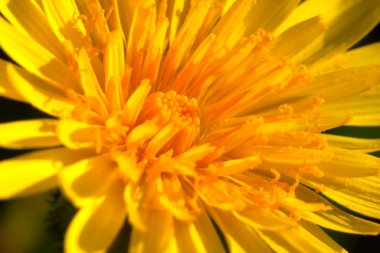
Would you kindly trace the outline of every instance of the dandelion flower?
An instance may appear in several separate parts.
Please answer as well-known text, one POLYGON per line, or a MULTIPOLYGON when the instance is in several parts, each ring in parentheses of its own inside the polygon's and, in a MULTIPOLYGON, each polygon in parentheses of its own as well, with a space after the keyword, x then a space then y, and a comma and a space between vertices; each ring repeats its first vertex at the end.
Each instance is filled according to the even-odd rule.
POLYGON ((1 4, 0 32, 1 47, 18 65, 2 60, 0 66, 1 96, 28 103, 55 118, 26 120, 0 124, 1 147, 37 150, 0 163, 0 199, 7 199, 39 193, 58 186, 66 196, 79 210, 69 227, 65 237, 65 252, 102 252, 107 250, 124 224, 129 223, 132 227, 129 252, 225 252, 224 239, 230 252, 339 252, 346 251, 326 235, 318 226, 347 233, 377 235, 380 231, 380 225, 355 216, 333 205, 331 200, 365 216, 380 219, 380 159, 366 154, 380 149, 380 139, 364 139, 326 134, 326 130, 344 125, 359 126, 380 126, 380 43, 347 51, 380 21, 380 2, 376 0, 310 0, 302 3, 298 0, 193 0, 189 1, 141 0, 91 0, 3 0, 1 4))

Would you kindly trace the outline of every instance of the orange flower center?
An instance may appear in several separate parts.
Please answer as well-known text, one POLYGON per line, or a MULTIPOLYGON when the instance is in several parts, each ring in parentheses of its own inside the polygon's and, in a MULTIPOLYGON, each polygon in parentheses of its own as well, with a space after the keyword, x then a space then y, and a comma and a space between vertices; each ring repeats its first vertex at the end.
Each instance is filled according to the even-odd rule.
POLYGON ((175 91, 170 91, 165 93, 161 92, 154 93, 148 96, 142 109, 137 121, 137 124, 142 125, 147 122, 154 122, 158 126, 159 130, 153 139, 149 141, 146 150, 149 155, 155 155, 172 149, 175 155, 181 153, 193 145, 198 136, 199 132, 200 120, 198 114, 198 105, 195 98, 190 99, 186 96, 177 94, 175 91))

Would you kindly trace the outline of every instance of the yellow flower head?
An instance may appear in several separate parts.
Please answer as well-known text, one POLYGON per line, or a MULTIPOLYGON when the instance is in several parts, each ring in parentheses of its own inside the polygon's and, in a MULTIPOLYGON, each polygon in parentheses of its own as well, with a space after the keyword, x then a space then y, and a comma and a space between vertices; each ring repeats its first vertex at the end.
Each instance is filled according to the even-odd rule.
POLYGON ((102 252, 109 248, 125 221, 132 225, 129 252, 226 252, 222 240, 226 241, 230 252, 338 252, 345 250, 325 235, 317 225, 342 232, 375 235, 380 232, 380 225, 354 216, 334 206, 323 195, 352 210, 373 218, 380 218, 380 159, 367 154, 380 149, 380 140, 330 135, 322 132, 342 125, 361 126, 380 126, 380 43, 346 52, 380 21, 380 4, 379 0, 310 0, 302 3, 298 0, 169 0, 22 0, 5 0, 1 2, 0 35, 1 47, 18 65, 0 60, 0 95, 30 104, 55 118, 18 121, 0 125, 0 146, 19 149, 45 149, 0 162, 0 198, 5 199, 38 193, 59 186, 64 194, 79 210, 66 233, 64 250, 69 253, 86 252, 102 252), (218 235, 217 230, 222 232, 224 240, 218 235))

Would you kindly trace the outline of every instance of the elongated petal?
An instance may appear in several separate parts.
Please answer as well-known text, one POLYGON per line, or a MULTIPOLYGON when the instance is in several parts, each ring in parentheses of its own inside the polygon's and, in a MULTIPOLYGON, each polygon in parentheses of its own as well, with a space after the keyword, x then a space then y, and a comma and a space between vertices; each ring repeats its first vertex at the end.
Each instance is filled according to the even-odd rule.
POLYGON ((50 25, 57 35, 62 42, 66 40, 70 40, 74 45, 76 47, 84 46, 85 30, 84 26, 79 17, 79 12, 75 3, 75 1, 71 0, 61 1, 63 0, 59 0, 55 1, 42 1, 46 15, 50 25))
POLYGON ((185 1, 168 1, 168 12, 167 16, 168 16, 170 22, 169 37, 170 44, 172 44, 179 29, 183 23, 185 16, 184 14, 188 12, 189 10, 189 5, 188 3, 187 5, 185 1))
POLYGON ((329 0, 319 1, 321 0, 311 0, 300 5, 288 18, 279 29, 280 31, 301 21, 321 14, 329 27, 329 30, 309 47, 299 59, 299 60, 310 64, 338 54, 344 52, 366 35, 378 22, 380 18, 378 14, 380 10, 380 3, 376 0, 363 1, 357 0, 353 1, 329 0), (348 34, 346 31, 350 31, 348 34))
POLYGON ((326 137, 327 141, 330 145, 346 149, 355 150, 367 153, 374 152, 380 150, 380 139, 376 138, 377 139, 367 139, 359 138, 344 136, 331 135, 327 134, 323 134, 324 137, 326 137))
POLYGON ((115 164, 107 157, 101 156, 84 159, 64 168, 59 174, 59 179, 61 187, 66 195, 77 207, 81 207, 85 205, 89 202, 93 201, 106 191, 113 179, 114 170, 115 164))
POLYGON ((9 63, 1 59, 0 60, 0 96, 15 100, 22 102, 25 102, 25 100, 17 91, 12 85, 11 83, 11 79, 9 77, 6 72, 7 67, 9 63))
POLYGON ((199 216, 195 222, 193 223, 194 227, 195 228, 190 228, 191 239, 194 241, 196 246, 204 249, 204 252, 223 252, 223 246, 219 237, 209 217, 205 212, 204 214, 199 216))
POLYGON ((86 29, 87 29, 87 34, 91 36, 91 38, 95 45, 99 45, 103 49, 107 40, 107 36, 109 35, 109 30, 106 21, 106 17, 103 12, 102 7, 98 1, 76 0, 74 0, 81 14, 85 16, 89 25, 86 29))
POLYGON ((78 63, 80 71, 80 75, 81 83, 83 89, 85 93, 89 98, 89 102, 93 110, 101 116, 105 116, 108 115, 107 104, 106 100, 105 95, 100 85, 95 73, 88 54, 83 47, 79 52, 78 59, 78 63))
POLYGON ((58 182, 56 176, 59 170, 71 163, 72 163, 82 158, 85 154, 69 150, 65 148, 58 148, 41 151, 37 151, 0 162, 0 199, 7 199, 13 197, 18 197, 25 196, 42 192, 57 186, 58 182))
POLYGON ((210 165, 210 169, 215 170, 215 173, 219 176, 225 176, 242 172, 255 168, 260 162, 260 160, 258 156, 251 156, 241 159, 232 159, 227 161, 214 164, 210 165))
POLYGON ((175 229, 174 236, 169 245, 167 252, 197 252, 201 253, 214 252, 226 252, 224 247, 210 219, 207 214, 202 214, 194 223, 178 222, 176 221, 174 224, 175 229))
POLYGON ((147 220, 150 228, 145 231, 141 231, 136 228, 133 229, 129 245, 129 252, 143 253, 158 252, 164 252, 167 247, 170 240, 173 235, 174 230, 173 223, 173 219, 171 215, 168 211, 162 210, 149 210, 147 220))
POLYGON ((301 221, 301 223, 302 227, 321 241, 325 244, 329 246, 330 248, 334 250, 334 252, 347 253, 347 251, 330 237, 327 233, 318 226, 312 223, 305 221, 301 221))
MULTIPOLYGON (((333 111, 337 112, 342 111, 346 111, 350 114, 351 118, 345 125, 358 126, 380 126, 380 85, 378 85, 376 87, 368 91, 356 96, 339 101, 335 103, 327 104, 321 107, 321 110, 328 111, 333 111)), ((380 84, 380 80, 376 83, 380 84)))
POLYGON ((336 57, 332 58, 332 59, 317 65, 312 68, 313 73, 321 74, 338 70, 342 69, 362 66, 371 65, 380 65, 380 43, 374 43, 362 47, 356 48, 336 57))
POLYGON ((216 222, 222 231, 227 240, 228 245, 231 253, 248 252, 273 252, 270 248, 253 229, 243 222, 240 221, 235 217, 231 214, 225 211, 213 210, 211 213, 213 218, 216 222))
POLYGON ((249 207, 241 211, 237 211, 232 214, 236 217, 241 221, 246 224, 256 229, 267 230, 274 231, 288 229, 297 226, 295 222, 284 216, 279 213, 273 211, 258 207, 249 207))
POLYGON ((297 197, 309 202, 324 203, 331 206, 331 210, 314 212, 301 211, 301 217, 320 226, 334 230, 347 233, 357 234, 376 235, 380 233, 380 225, 354 216, 329 204, 326 200, 309 189, 301 185, 297 189, 297 197))
POLYGON ((345 177, 358 177, 371 176, 376 175, 380 173, 380 158, 375 157, 370 155, 364 154, 360 152, 331 147, 327 149, 333 152, 333 156, 331 160, 323 162, 318 165, 321 170, 326 173, 330 175, 345 177))
POLYGON ((359 178, 343 178, 330 176, 326 177, 320 178, 313 178, 312 181, 316 182, 311 184, 318 189, 320 189, 323 194, 334 201, 360 214, 375 218, 380 219, 380 193, 379 189, 380 183, 380 176, 375 176, 359 178))
POLYGON ((105 70, 105 79, 106 77, 105 85, 105 89, 107 100, 111 102, 111 107, 113 111, 120 110, 125 101, 124 95, 121 84, 121 79, 124 74, 125 70, 124 48, 122 36, 121 36, 120 32, 113 32, 110 34, 110 38, 108 42, 104 60, 105 70))
POLYGON ((113 183, 113 187, 110 188, 105 195, 83 207, 76 215, 70 225, 66 234, 64 247, 66 252, 76 252, 80 253, 93 252, 105 252, 115 238, 124 223, 126 215, 126 211, 122 196, 123 186, 120 180, 113 183))
POLYGON ((277 27, 294 9, 298 4, 301 0, 286 0, 282 1, 272 0, 260 0, 262 1, 257 1, 250 12, 247 16, 246 20, 248 27, 245 34, 250 34, 256 32, 257 29, 261 28, 267 31, 272 31, 277 28, 277 27))
POLYGON ((313 234, 304 228, 300 225, 299 227, 282 231, 278 231, 274 232, 270 231, 260 231, 259 233, 263 240, 276 252, 284 253, 287 252, 307 252, 326 253, 345 252, 337 245, 331 243, 331 240, 326 240, 326 237, 318 237, 318 234, 313 234), (339 249, 339 251, 336 250, 339 249))
POLYGON ((330 112, 328 109, 331 104, 332 107, 335 103, 339 103, 345 99, 349 100, 353 97, 365 92, 370 92, 373 88, 377 87, 380 82, 380 74, 379 70, 380 66, 376 65, 372 66, 364 66, 345 69, 316 76, 313 79, 310 83, 297 85, 290 87, 284 92, 273 98, 269 97, 261 102, 265 105, 273 105, 265 107, 276 111, 279 104, 280 105, 286 103, 295 107, 309 104, 310 109, 310 103, 313 103, 313 99, 317 98, 321 98, 323 112, 330 113, 337 116, 342 114, 350 117, 350 111, 346 111, 342 110, 330 112), (366 79, 362 77, 366 75, 366 79), (346 88, 350 86, 350 90, 346 88))
POLYGON ((380 60, 378 56, 380 55, 380 43, 375 43, 357 48, 354 49, 349 51, 342 56, 339 63, 346 68, 351 67, 370 65, 380 65, 380 60))
POLYGON ((71 116, 71 113, 74 108, 73 104, 70 104, 60 91, 49 87, 47 83, 41 79, 10 63, 9 63, 7 67, 7 76, 15 89, 16 89, 18 93, 34 106, 46 113, 58 117, 63 117, 63 118, 71 116), (47 89, 43 89, 43 87, 47 89))
POLYGON ((40 120, 30 120, 7 123, 0 124, 0 132, 4 133, 0 140, 0 146, 4 147, 17 149, 32 148, 38 148, 56 146, 60 144, 60 142, 56 136, 55 131, 57 120, 50 120, 42 119, 40 120))
POLYGON ((194 45, 196 41, 203 24, 211 7, 212 3, 211 1, 204 1, 202 2, 198 2, 192 5, 190 9, 189 13, 183 24, 181 28, 178 32, 173 42, 168 51, 163 64, 164 72, 161 80, 164 84, 170 80, 174 79, 176 71, 185 63, 188 58, 189 54, 188 53, 194 45))
POLYGON ((273 49, 273 54, 279 57, 293 57, 298 54, 312 42, 322 34, 326 29, 322 19, 317 16, 304 21, 288 29, 280 34, 275 45, 273 49), (297 37, 296 40, 293 38, 297 37))
POLYGON ((176 177, 169 178, 167 177, 162 177, 161 180, 158 180, 157 185, 158 199, 161 205, 168 210, 177 220, 184 221, 191 221, 197 218, 197 213, 190 208, 188 204, 189 201, 186 193, 184 190, 180 180, 176 177))
POLYGON ((21 2, 16 0, 6 0, 1 2, 1 13, 5 16, 7 20, 15 26, 19 30, 24 32, 34 39, 37 42, 54 55, 60 59, 64 61, 65 57, 63 53, 63 47, 60 45, 58 40, 50 26, 48 21, 39 7, 34 1, 29 0, 25 0, 21 2))
POLYGON ((240 40, 246 31, 247 27, 250 23, 244 21, 250 11, 254 7, 255 1, 247 0, 248 1, 241 0, 237 0, 232 5, 214 28, 213 32, 216 36, 216 42, 219 47, 226 47, 230 49, 234 47, 240 40))
MULTIPOLYGON (((74 149, 81 149, 86 148, 95 147, 97 143, 97 138, 100 134, 104 128, 103 127, 95 126, 84 123, 77 121, 68 119, 66 120, 60 120, 57 127, 57 133, 58 137, 63 144, 68 147, 74 149)), ((100 146, 97 148, 99 149, 102 147, 100 146)))
POLYGON ((132 93, 127 102, 124 106, 123 111, 123 115, 124 113, 126 120, 125 118, 126 123, 133 125, 136 121, 139 115, 144 104, 145 100, 149 93, 151 89, 150 81, 146 79, 140 83, 140 84, 133 93, 132 93))
POLYGON ((251 152, 258 155, 262 161, 262 165, 270 165, 268 166, 276 165, 276 167, 286 167, 308 165, 315 164, 323 161, 331 159, 332 153, 328 151, 300 148, 294 148, 267 146, 260 147, 252 147, 251 152))
POLYGON ((311 131, 320 132, 335 128, 346 124, 350 119, 348 112, 326 112, 322 113, 301 114, 299 118, 295 118, 295 121, 298 125, 298 129, 302 131, 311 131))
POLYGON ((339 99, 351 97, 375 87, 380 83, 380 76, 379 72, 380 66, 368 66, 346 69, 318 76, 309 84, 305 86, 295 87, 292 91, 290 90, 286 94, 287 97, 293 97, 306 96, 311 94, 314 96, 319 96, 323 98, 326 104, 339 99), (345 88, 350 86, 350 89, 345 88), (366 78, 362 79, 364 75, 366 78))
POLYGON ((376 202, 377 199, 367 197, 363 199, 363 194, 358 194, 354 191, 350 191, 349 194, 338 191, 333 190, 326 187, 323 192, 323 194, 340 204, 360 214, 379 219, 380 215, 380 203, 376 202))
MULTIPOLYGON (((151 210, 144 207, 146 203, 150 203, 153 193, 154 195, 155 184, 155 180, 151 180, 151 181, 141 186, 135 184, 129 183, 126 187, 124 193, 124 200, 127 206, 128 212, 128 219, 130 224, 136 229, 142 232, 148 231, 149 225, 148 221, 149 217, 149 214, 151 210)), ((166 215, 165 213, 161 215, 166 215)))
POLYGON ((244 201, 240 198, 241 194, 241 189, 230 183, 220 180, 213 180, 215 181, 205 183, 201 185, 198 191, 199 195, 207 205, 219 208, 225 210, 238 210, 243 209, 245 205, 244 201))
POLYGON ((0 20, 0 34, 7 34, 7 39, 1 39, 1 47, 10 57, 27 70, 45 80, 48 80, 53 85, 60 88, 69 87, 76 90, 77 86, 68 67, 60 60, 34 40, 23 33, 19 32, 2 18, 0 20))

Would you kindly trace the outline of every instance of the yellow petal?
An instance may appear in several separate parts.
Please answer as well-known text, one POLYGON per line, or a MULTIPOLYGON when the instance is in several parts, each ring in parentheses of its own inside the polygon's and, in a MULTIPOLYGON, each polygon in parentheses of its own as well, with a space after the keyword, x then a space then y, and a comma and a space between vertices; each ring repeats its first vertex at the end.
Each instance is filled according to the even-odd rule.
POLYGON ((328 150, 334 153, 331 160, 318 164, 318 167, 324 172, 330 175, 345 177, 360 177, 376 175, 380 173, 380 158, 365 154, 355 151, 342 149, 333 147, 329 147, 328 150))
POLYGON ((380 183, 380 176, 375 176, 359 178, 351 178, 329 177, 324 177, 319 179, 313 178, 312 180, 321 184, 314 184, 316 188, 321 190, 321 192, 329 198, 345 207, 354 211, 360 214, 375 218, 380 219, 380 193, 379 189, 380 183))
MULTIPOLYGON (((352 126, 380 126, 380 85, 377 85, 375 88, 363 93, 358 96, 353 97, 338 101, 334 103, 323 105, 319 108, 324 111, 334 111, 332 112, 346 111, 350 114, 351 118, 346 124, 352 126)), ((378 80, 377 84, 380 84, 380 80, 378 80)))
POLYGON ((294 11, 278 30, 280 31, 297 23, 306 19, 319 15, 321 15, 329 28, 325 35, 320 38, 309 46, 308 50, 303 53, 299 60, 310 64, 316 61, 321 61, 326 58, 345 51, 352 46, 362 38, 371 30, 376 26, 380 18, 378 14, 380 10, 380 5, 377 0, 359 1, 348 1, 334 0, 328 1, 312 0, 303 3, 294 11))
MULTIPOLYGON (((119 0, 99 0, 100 4, 105 14, 107 23, 110 31, 118 30, 121 29, 120 12, 119 6, 121 1, 119 0)), ((122 16, 126 15, 126 10, 121 8, 122 12, 122 16)))
POLYGON ((96 147, 97 151, 100 151, 101 146, 95 146, 97 145, 101 145, 99 136, 103 130, 103 127, 91 125, 77 121, 69 119, 64 119, 59 121, 57 128, 57 133, 58 137, 63 144, 68 147, 74 149, 81 149, 85 148, 96 147))
POLYGON ((300 223, 302 224, 303 228, 313 235, 325 244, 329 246, 330 248, 334 250, 334 252, 347 253, 347 251, 340 245, 335 241, 323 230, 318 226, 312 223, 305 221, 301 221, 300 223))
POLYGON ((7 199, 13 197, 18 197, 25 196, 42 192, 57 186, 58 182, 56 176, 59 170, 65 166, 82 158, 85 154, 76 152, 63 148, 57 148, 41 151, 37 151, 0 162, 0 199, 7 199))
POLYGON ((136 184, 129 183, 126 187, 124 193, 124 200, 127 206, 128 212, 128 219, 130 224, 136 229, 140 231, 147 231, 149 227, 148 219, 149 215, 150 209, 145 208, 145 205, 149 205, 149 204, 154 193, 155 185, 155 181, 151 180, 150 182, 147 182, 141 186, 136 184))
POLYGON ((246 21, 249 24, 247 29, 246 34, 251 34, 255 32, 260 28, 264 29, 271 32, 291 13, 301 0, 286 0, 282 1, 272 0, 266 0, 262 1, 257 1, 250 12, 247 16, 246 21))
POLYGON ((71 113, 74 108, 73 104, 70 104, 61 92, 49 87, 51 86, 41 79, 34 76, 22 69, 13 65, 14 64, 8 64, 7 69, 7 75, 9 79, 13 86, 17 91, 21 95, 34 106, 44 112, 53 116, 66 118, 71 116, 71 113))
POLYGON ((89 97, 89 102, 93 110, 101 116, 105 118, 108 114, 107 103, 105 95, 100 85, 95 73, 89 57, 87 51, 82 47, 79 52, 78 59, 78 66, 80 71, 80 75, 81 85, 85 93, 89 97))
POLYGON ((158 80, 158 76, 161 65, 162 60, 165 55, 165 51, 167 40, 167 31, 169 26, 169 22, 166 18, 158 21, 152 40, 147 50, 143 64, 142 75, 143 76, 151 80, 158 80))
POLYGON ((103 13, 102 7, 98 1, 76 0, 77 7, 82 15, 86 16, 87 20, 88 27, 86 27, 87 31, 87 34, 89 34, 93 43, 101 48, 105 48, 107 39, 109 34, 109 31, 106 20, 106 15, 108 14, 103 13))
POLYGON ((321 74, 341 69, 345 69, 355 67, 373 65, 380 65, 380 43, 374 43, 368 45, 351 50, 342 55, 338 55, 337 57, 332 58, 332 59, 313 66, 312 71, 317 74, 321 74))
POLYGON ((98 156, 85 159, 82 160, 64 168, 59 174, 59 181, 64 193, 72 202, 77 207, 81 207, 87 204, 97 198, 106 191, 110 184, 114 182, 113 175, 115 164, 108 158, 104 156, 98 156))
POLYGON ((141 68, 143 55, 142 52, 149 44, 152 39, 153 33, 156 23, 156 9, 151 7, 155 4, 153 0, 138 1, 135 11, 134 9, 133 17, 128 37, 128 42, 126 50, 128 52, 127 57, 127 61, 128 65, 134 69, 133 77, 137 80, 141 80, 140 70, 135 68, 141 68))
POLYGON ((351 150, 355 150, 367 153, 378 151, 380 150, 380 140, 379 138, 373 139, 367 139, 359 138, 344 136, 340 136, 327 134, 323 134, 323 135, 326 139, 328 143, 329 144, 337 147, 351 150))
POLYGON ((123 115, 125 116, 125 120, 127 124, 131 124, 131 125, 135 124, 136 121, 140 113, 145 101, 145 99, 148 95, 151 89, 150 81, 146 79, 144 80, 143 80, 129 98, 123 109, 123 115))
POLYGON ((280 58, 283 57, 287 57, 292 58, 298 54, 325 31, 326 27, 320 17, 313 17, 298 24, 288 29, 279 35, 273 48, 272 54, 280 58))
POLYGON ((123 37, 126 38, 128 37, 129 31, 133 16, 133 14, 137 4, 137 2, 133 0, 129 0, 123 1, 118 0, 117 2, 118 12, 120 13, 124 13, 124 15, 120 15, 119 22, 120 22, 123 33, 123 37))
POLYGON ((380 65, 380 43, 374 43, 368 45, 351 50, 344 54, 341 59, 340 64, 344 66, 345 68, 352 67, 368 65, 380 65))
POLYGON ((345 124, 350 120, 350 115, 346 112, 325 112, 323 113, 309 113, 301 114, 294 119, 298 126, 298 130, 301 131, 318 132, 322 132, 334 128, 339 127, 345 124))
POLYGON ((254 169, 260 162, 260 158, 257 156, 250 156, 240 159, 231 159, 224 162, 220 162, 212 164, 208 167, 213 171, 215 171, 215 174, 219 176, 225 176, 246 171, 247 170, 254 169))
POLYGON ((0 96, 19 101, 21 102, 25 102, 25 100, 16 90, 12 85, 9 77, 6 72, 7 67, 9 64, 8 62, 1 59, 0 60, 0 96))
POLYGON ((164 71, 161 80, 164 84, 171 81, 175 77, 175 73, 187 60, 192 47, 193 47, 205 19, 211 7, 212 1, 200 1, 193 4, 190 9, 189 13, 186 18, 183 24, 177 34, 166 55, 165 60, 163 64, 164 71))
POLYGON ((178 252, 197 252, 201 253, 214 252, 226 252, 225 248, 222 243, 208 215, 204 213, 205 214, 200 215, 194 223, 189 223, 177 221, 175 223, 175 228, 174 237, 169 246, 168 253, 173 251, 174 248, 178 252))
POLYGON ((32 37, 35 41, 61 60, 65 62, 65 56, 63 53, 63 49, 53 31, 50 27, 50 25, 44 14, 39 7, 35 2, 30 0, 26 0, 21 2, 16 0, 5 0, 1 2, 1 12, 11 24, 13 24, 17 30, 21 31, 32 37))
POLYGON ((190 148, 178 156, 178 158, 181 158, 186 159, 197 162, 205 158, 210 154, 215 151, 215 147, 214 147, 207 143, 206 143, 204 144, 203 144, 196 146, 190 148))
POLYGON ((121 78, 123 77, 125 70, 125 62, 124 55, 125 57, 124 49, 123 40, 122 36, 120 32, 112 32, 108 41, 106 51, 104 58, 105 74, 105 89, 107 100, 110 101, 112 111, 119 111, 125 101, 123 90, 122 91, 121 78))
POLYGON ((82 22, 79 18, 79 12, 75 3, 75 1, 71 0, 61 1, 63 0, 51 1, 47 1, 43 0, 42 3, 48 20, 50 25, 57 35, 62 42, 68 40, 73 43, 74 47, 84 46, 84 40, 86 35, 84 26, 82 22))
POLYGON ((287 99, 299 97, 309 97, 314 96, 322 97, 325 101, 326 105, 332 101, 345 98, 351 97, 365 91, 377 86, 380 82, 380 73, 379 75, 380 66, 368 66, 345 69, 338 71, 316 76, 312 82, 306 85, 295 86, 288 91, 285 96, 287 99), (350 86, 350 90, 346 88, 350 86), (367 78, 363 78, 364 75, 367 78))
POLYGON ((217 179, 212 181, 200 184, 199 188, 197 192, 202 199, 207 205, 219 208, 225 210, 239 210, 245 207, 245 201, 241 198, 242 194, 241 189, 233 184, 222 180, 217 179))
POLYGON ((126 211, 122 196, 123 188, 123 183, 117 180, 104 196, 88 204, 80 209, 69 226, 64 242, 65 252, 85 253, 90 252, 106 252, 113 241, 116 237, 124 222, 126 215, 126 211))
POLYGON ((262 165, 270 166, 274 165, 277 167, 282 167, 284 168, 294 166, 310 165, 319 163, 323 161, 331 159, 332 153, 328 151, 302 148, 283 147, 263 146, 258 147, 252 147, 250 151, 253 154, 257 154, 262 161, 262 165))
POLYGON ((242 222, 238 219, 228 212, 214 209, 211 213, 213 218, 219 227, 222 231, 224 236, 226 237, 230 252, 232 253, 251 252, 273 252, 268 245, 264 243, 264 242, 258 234, 246 224, 242 222))
POLYGON ((172 44, 174 40, 179 29, 183 23, 190 6, 189 5, 186 1, 182 0, 178 0, 180 1, 168 1, 168 9, 167 11, 170 25, 169 34, 169 38, 170 44, 172 44))
POLYGON ((3 134, 0 140, 0 146, 8 148, 19 149, 25 149, 48 147, 54 146, 58 146, 60 142, 56 136, 55 131, 57 120, 52 120, 42 119, 40 120, 29 120, 6 123, 0 124, 0 132, 3 134))
POLYGON ((76 90, 77 88, 76 82, 72 80, 73 77, 69 68, 60 60, 27 35, 18 31, 2 18, 0 20, 0 34, 5 34, 8 36, 1 39, 1 48, 14 60, 28 71, 36 75, 45 80, 47 80, 53 85, 60 88, 67 87, 76 90))
POLYGON ((196 231, 191 231, 192 236, 191 236, 193 241, 195 241, 195 244, 201 248, 205 248, 205 252, 223 252, 223 248, 224 248, 211 220, 207 214, 203 212, 203 215, 200 215, 193 224, 196 231), (198 241, 202 241, 202 243, 197 243, 198 241), (202 245, 203 243, 203 246, 199 246, 202 245))
MULTIPOLYGON (((361 198, 362 194, 358 196, 357 192, 350 192, 350 194, 343 193, 329 189, 327 187, 323 192, 323 194, 340 204, 351 210, 363 215, 374 218, 379 219, 380 215, 380 203, 375 203, 376 199, 371 198, 367 199, 361 198)), ((378 230, 377 233, 378 235, 378 230)))
POLYGON ((299 227, 282 231, 260 231, 259 233, 263 240, 276 252, 280 253, 303 252, 327 253, 346 252, 336 244, 331 244, 331 240, 326 240, 325 236, 319 236, 318 238, 319 234, 314 234, 310 232, 304 228, 300 226, 299 227))
POLYGON ((246 31, 249 22, 245 22, 245 19, 254 6, 256 1, 248 0, 236 0, 232 5, 219 21, 213 30, 212 33, 216 35, 216 39, 217 47, 230 49, 234 47, 242 38, 246 31))
POLYGON ((312 212, 305 211, 301 211, 301 217, 311 222, 323 227, 334 230, 347 233, 355 234, 376 235, 380 233, 380 225, 354 216, 344 211, 334 207, 334 206, 316 193, 305 187, 301 185, 298 185, 296 193, 298 198, 300 198, 305 201, 313 203, 315 202, 320 203, 324 203, 329 206, 331 206, 331 210, 312 212))
POLYGON ((170 240, 173 235, 174 230, 173 223, 173 219, 171 215, 168 211, 151 209, 147 211, 147 220, 149 227, 146 231, 142 231, 136 228, 133 228, 128 250, 129 252, 140 253, 165 252, 166 249, 170 240))
POLYGON ((162 206, 172 214, 177 220, 182 221, 191 221, 197 218, 197 214, 188 203, 191 201, 187 195, 183 186, 179 178, 174 176, 168 177, 163 176, 157 181, 157 186, 158 200, 162 206))
POLYGON ((275 211, 269 210, 259 207, 248 207, 241 211, 233 212, 234 216, 242 222, 256 229, 268 230, 273 231, 288 229, 297 226, 297 224, 284 215, 280 213, 275 211))

